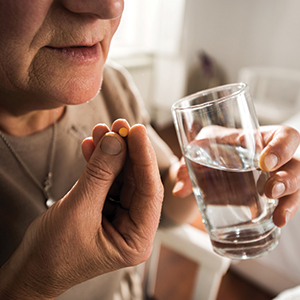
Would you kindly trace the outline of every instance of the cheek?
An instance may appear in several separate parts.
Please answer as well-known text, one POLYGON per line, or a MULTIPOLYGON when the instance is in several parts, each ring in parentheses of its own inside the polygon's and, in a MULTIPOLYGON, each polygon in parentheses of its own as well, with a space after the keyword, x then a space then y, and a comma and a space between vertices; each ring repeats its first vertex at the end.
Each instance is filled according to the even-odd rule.
POLYGON ((40 0, 22 1, 12 0, 10 1, 0 0, 0 76, 1 86, 5 86, 5 89, 21 88, 28 83, 28 70, 37 50, 31 48, 32 43, 36 35, 43 23, 47 15, 51 0, 40 0))
MULTIPOLYGON (((2 51, 2 47, 0 45, 0 81, 1 91, 25 90, 28 83, 28 69, 30 66, 32 59, 32 55, 25 51, 20 51, 21 47, 14 47, 12 51, 5 51, 7 50, 2 51)), ((9 50, 11 45, 11 44, 5 49, 9 50)))
POLYGON ((27 1, 9 0, 11 1, 0 0, 0 34, 1 40, 9 44, 12 41, 20 46, 25 45, 29 46, 33 39, 44 22, 48 14, 52 1, 50 0, 33 0, 27 1))
POLYGON ((110 47, 110 45, 114 35, 118 28, 121 20, 121 17, 118 18, 110 21, 109 22, 109 28, 105 28, 107 29, 106 33, 106 37, 102 43, 102 47, 105 58, 105 59, 107 58, 110 47))
POLYGON ((111 31, 112 29, 111 36, 112 36, 114 35, 119 26, 121 19, 122 16, 120 16, 120 17, 111 21, 111 31))

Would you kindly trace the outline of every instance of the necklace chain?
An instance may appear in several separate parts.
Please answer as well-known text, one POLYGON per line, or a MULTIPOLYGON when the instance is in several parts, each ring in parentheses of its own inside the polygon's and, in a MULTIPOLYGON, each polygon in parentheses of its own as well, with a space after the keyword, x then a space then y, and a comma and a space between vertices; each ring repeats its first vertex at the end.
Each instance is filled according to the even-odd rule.
POLYGON ((16 151, 9 142, 2 132, 0 130, 0 136, 7 147, 13 155, 23 168, 28 175, 32 180, 39 188, 43 193, 46 199, 45 205, 48 208, 55 203, 55 202, 51 196, 50 191, 51 188, 53 183, 52 179, 53 175, 53 169, 54 161, 56 146, 56 112, 57 111, 53 110, 53 116, 52 137, 50 155, 49 165, 49 169, 43 185, 32 172, 29 168, 24 162, 16 151))

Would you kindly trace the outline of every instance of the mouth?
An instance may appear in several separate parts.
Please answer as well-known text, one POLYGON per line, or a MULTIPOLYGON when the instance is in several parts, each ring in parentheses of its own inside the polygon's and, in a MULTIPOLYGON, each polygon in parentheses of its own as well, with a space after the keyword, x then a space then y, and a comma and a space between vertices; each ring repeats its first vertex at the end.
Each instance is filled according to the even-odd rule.
POLYGON ((97 43, 91 46, 75 46, 57 47, 47 46, 45 47, 46 49, 51 51, 53 54, 58 55, 66 59, 76 60, 77 61, 82 62, 86 62, 93 61, 99 59, 100 55, 100 45, 101 44, 97 43))

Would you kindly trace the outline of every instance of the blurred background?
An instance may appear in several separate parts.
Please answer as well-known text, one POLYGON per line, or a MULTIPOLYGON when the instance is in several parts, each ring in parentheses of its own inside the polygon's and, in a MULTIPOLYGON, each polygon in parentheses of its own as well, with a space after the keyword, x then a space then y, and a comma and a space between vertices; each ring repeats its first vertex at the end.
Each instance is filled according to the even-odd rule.
MULTIPOLYGON (((300 41, 299 37, 300 21, 299 15, 300 1, 296 0, 171 0, 125 0, 125 8, 124 15, 111 47, 110 58, 124 66, 131 74, 141 94, 154 126, 179 157, 180 153, 174 131, 170 109, 173 102, 184 96, 204 89, 223 84, 240 81, 248 82, 261 124, 287 124, 300 130, 300 41)), ((300 236, 300 218, 299 213, 283 230, 280 244, 274 252, 264 258, 232 264, 222 281, 217 300, 252 299, 271 299, 282 291, 300 284, 300 262, 299 258, 300 236)), ((164 284, 157 287, 157 300, 189 300, 189 284, 182 293, 177 290, 182 282, 183 267, 192 268, 185 273, 186 278, 193 278, 193 269, 187 260, 183 260, 178 274, 170 267, 181 260, 173 252, 166 249, 160 253, 164 260, 159 263, 165 266, 158 281, 164 284), (170 279, 174 285, 167 289, 166 284, 171 275, 179 280, 170 279)))
MULTIPOLYGON (((240 81, 239 75, 242 68, 249 67, 263 67, 293 70, 299 72, 300 68, 299 50, 300 42, 298 35, 300 27, 300 20, 299 16, 300 4, 298 0, 266 0, 262 1, 258 0, 163 0, 127 0, 125 4, 125 10, 121 25, 114 39, 110 54, 112 58, 126 66, 132 74, 142 94, 149 112, 156 123, 162 125, 171 121, 170 107, 174 101, 186 94, 219 84, 240 81)), ((284 105, 288 111, 288 105, 284 105)))

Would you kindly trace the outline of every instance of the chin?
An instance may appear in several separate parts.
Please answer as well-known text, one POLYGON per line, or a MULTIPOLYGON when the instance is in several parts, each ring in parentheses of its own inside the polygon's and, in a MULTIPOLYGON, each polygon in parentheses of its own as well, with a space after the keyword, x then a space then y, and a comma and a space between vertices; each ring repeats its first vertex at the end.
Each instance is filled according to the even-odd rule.
POLYGON ((80 92, 71 94, 60 102, 61 102, 66 105, 77 105, 85 103, 93 99, 99 92, 100 88, 99 88, 95 90, 89 90, 85 92, 80 92))
POLYGON ((50 64, 48 60, 45 61, 40 59, 43 63, 38 63, 38 57, 32 69, 29 83, 29 90, 33 91, 44 105, 48 105, 45 101, 50 101, 55 105, 75 105, 87 102, 93 98, 99 91, 102 81, 104 61, 104 57, 95 61, 89 61, 84 63, 66 59, 60 61, 54 60, 50 64), (47 66, 47 68, 38 67, 41 66, 47 66))
POLYGON ((89 101, 95 97, 98 94, 101 87, 102 77, 97 78, 92 78, 88 80, 78 80, 78 79, 73 82, 69 82, 65 85, 63 89, 57 89, 55 95, 55 100, 66 105, 76 105, 84 103, 89 101), (57 91, 61 91, 60 93, 57 91))

